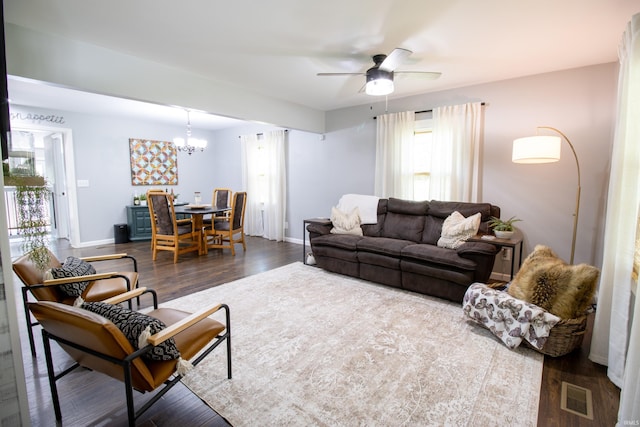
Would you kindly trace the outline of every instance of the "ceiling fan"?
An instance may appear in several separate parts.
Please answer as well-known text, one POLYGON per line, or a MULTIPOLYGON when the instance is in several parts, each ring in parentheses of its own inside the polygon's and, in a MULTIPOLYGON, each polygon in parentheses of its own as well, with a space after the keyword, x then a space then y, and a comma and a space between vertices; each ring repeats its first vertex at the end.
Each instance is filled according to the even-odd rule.
POLYGON ((342 72, 334 73, 317 73, 318 76, 341 76, 362 75, 366 76, 365 92, 370 95, 386 95, 392 93, 394 89, 393 79, 395 74, 406 74, 417 75, 423 78, 430 79, 436 79, 440 77, 441 73, 437 72, 417 71, 398 71, 394 70, 412 53, 412 51, 400 48, 395 48, 389 55, 381 54, 377 54, 372 57, 374 65, 365 72, 355 73, 342 72))

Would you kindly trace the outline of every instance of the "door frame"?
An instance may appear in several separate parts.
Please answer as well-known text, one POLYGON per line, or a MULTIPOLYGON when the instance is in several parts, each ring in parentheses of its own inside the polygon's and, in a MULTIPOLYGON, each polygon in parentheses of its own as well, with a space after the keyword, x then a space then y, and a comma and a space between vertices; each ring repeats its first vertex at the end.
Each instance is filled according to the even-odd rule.
POLYGON ((71 246, 75 248, 80 247, 80 234, 78 210, 77 194, 74 153, 72 133, 72 129, 66 128, 19 123, 11 126, 11 131, 42 131, 52 133, 58 133, 62 134, 63 144, 63 165, 55 164, 56 169, 61 168, 64 172, 66 176, 66 189, 68 205, 67 206, 69 231, 69 241, 71 246))

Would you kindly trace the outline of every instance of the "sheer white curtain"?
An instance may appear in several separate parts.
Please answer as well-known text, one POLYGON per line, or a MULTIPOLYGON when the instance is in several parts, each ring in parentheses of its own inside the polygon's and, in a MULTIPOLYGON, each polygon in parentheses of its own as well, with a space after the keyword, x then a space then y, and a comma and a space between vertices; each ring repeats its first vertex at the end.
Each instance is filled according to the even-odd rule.
POLYGON ((477 202, 481 197, 481 176, 480 172, 481 160, 481 139, 484 119, 482 104, 479 102, 460 105, 440 107, 433 110, 433 150, 431 159, 430 198, 435 200, 452 201, 477 202))
POLYGON ((619 49, 620 65, 618 88, 618 114, 615 130, 608 195, 604 242, 603 261, 598 294, 598 301, 591 346, 590 359, 598 363, 608 365, 608 375, 612 382, 621 388, 620 405, 617 425, 640 420, 640 301, 632 293, 632 268, 634 256, 635 231, 640 201, 640 126, 637 121, 640 116, 640 14, 636 14, 628 26, 619 49))
POLYGON ((413 184, 412 157, 415 120, 415 113, 411 111, 385 114, 377 117, 376 154, 375 178, 374 195, 384 198, 393 197, 407 199, 413 199, 413 184))
POLYGON ((266 133, 262 139, 255 135, 241 135, 243 184, 247 191, 247 203, 245 219, 245 231, 246 235, 261 236, 271 240, 283 241, 285 236, 286 200, 286 173, 285 152, 286 130, 277 130, 266 133))

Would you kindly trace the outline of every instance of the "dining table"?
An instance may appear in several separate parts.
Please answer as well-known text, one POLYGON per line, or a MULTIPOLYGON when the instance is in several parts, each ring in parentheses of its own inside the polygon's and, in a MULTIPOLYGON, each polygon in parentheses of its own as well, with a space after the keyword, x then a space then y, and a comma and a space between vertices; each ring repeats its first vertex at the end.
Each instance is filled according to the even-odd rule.
POLYGON ((200 230, 202 241, 201 249, 199 254, 202 255, 207 253, 207 245, 206 236, 203 230, 204 226, 204 216, 210 214, 214 216, 231 210, 231 207, 220 207, 209 204, 186 204, 184 205, 174 206, 174 210, 175 214, 183 214, 190 215, 193 219, 195 229, 200 230))

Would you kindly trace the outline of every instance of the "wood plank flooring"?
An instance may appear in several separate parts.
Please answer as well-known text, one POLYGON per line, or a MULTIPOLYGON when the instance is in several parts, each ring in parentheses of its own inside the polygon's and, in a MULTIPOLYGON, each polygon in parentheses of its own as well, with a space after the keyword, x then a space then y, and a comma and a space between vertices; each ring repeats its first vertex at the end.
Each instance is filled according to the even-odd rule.
MULTIPOLYGON (((211 251, 205 257, 185 253, 176 265, 172 263, 172 253, 160 253, 156 262, 151 260, 149 242, 133 242, 121 244, 111 244, 79 249, 70 248, 65 240, 52 243, 52 250, 62 261, 67 255, 82 256, 127 252, 137 258, 141 285, 156 289, 160 303, 165 301, 285 265, 302 259, 302 248, 299 244, 273 242, 258 238, 247 238, 247 251, 238 250, 235 257, 228 251, 211 251)), ((542 381, 538 426, 607 426, 615 424, 620 392, 606 377, 606 369, 589 361, 587 357, 590 339, 588 333, 581 349, 561 358, 546 357, 542 381), (560 393, 562 380, 593 390, 595 420, 588 420, 560 409, 560 393)), ((122 383, 108 377, 91 372, 78 370, 59 381, 64 426, 112 426, 127 425, 122 383)), ((138 421, 139 426, 228 426, 227 422, 180 383, 148 410, 138 421)), ((34 426, 56 426, 54 418, 39 329, 35 329, 38 358, 30 358, 26 327, 22 322, 21 335, 31 419, 34 426)), ((68 366, 68 356, 55 346, 54 360, 58 369, 68 366)), ((102 266, 101 271, 113 271, 119 268, 130 268, 117 262, 102 266)), ((137 393, 134 397, 137 408, 151 396, 137 393)), ((18 245, 12 245, 12 259, 20 254, 18 245)), ((22 285, 17 277, 14 280, 17 288, 22 285)), ((21 304, 17 313, 22 316, 21 304)), ((504 408, 513 412, 518 408, 504 408)), ((143 301, 142 306, 149 305, 143 301)))

